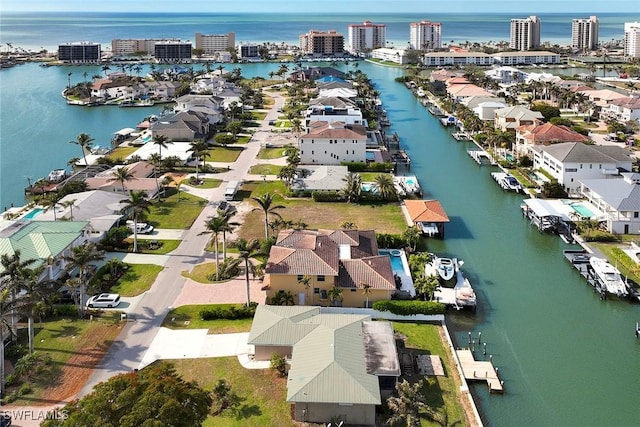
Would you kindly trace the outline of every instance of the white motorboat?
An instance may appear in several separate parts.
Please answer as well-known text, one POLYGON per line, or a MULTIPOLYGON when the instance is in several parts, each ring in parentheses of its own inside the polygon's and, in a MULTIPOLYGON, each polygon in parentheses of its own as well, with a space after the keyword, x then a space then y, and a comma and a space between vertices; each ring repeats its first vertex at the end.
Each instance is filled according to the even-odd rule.
POLYGON ((434 257, 434 264, 439 277, 445 281, 451 280, 454 276, 456 270, 455 266, 456 266, 455 262, 450 258, 444 258, 434 257))
POLYGON ((516 178, 509 174, 506 174, 503 179, 503 183, 502 187, 507 190, 511 191, 515 191, 517 193, 521 191, 522 191, 522 187, 520 183, 518 182, 516 178))
POLYGON ((454 290, 456 301, 456 306, 461 307, 476 307, 476 295, 469 281, 463 274, 459 267, 464 263, 461 260, 458 264, 457 260, 453 260, 456 262, 455 271, 456 269, 456 284, 454 290))
POLYGON ((596 257, 591 257, 589 261, 597 280, 607 293, 621 297, 625 297, 628 293, 626 283, 624 282, 618 269, 609 263, 607 260, 596 257))

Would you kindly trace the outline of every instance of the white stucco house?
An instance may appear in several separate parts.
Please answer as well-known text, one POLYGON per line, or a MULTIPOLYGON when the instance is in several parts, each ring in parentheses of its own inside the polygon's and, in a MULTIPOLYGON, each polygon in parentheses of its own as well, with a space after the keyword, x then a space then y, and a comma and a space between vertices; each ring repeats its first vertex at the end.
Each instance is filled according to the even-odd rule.
POLYGON ((581 194, 599 209, 605 213, 606 217, 606 226, 608 231, 613 233, 632 234, 640 234, 640 174, 636 173, 621 173, 622 177, 615 179, 586 179, 581 181, 581 194))
POLYGON ((614 99, 608 102, 606 107, 602 109, 602 115, 616 119, 624 122, 631 121, 640 121, 640 97, 633 96, 622 98, 614 99))
POLYGON ((614 179, 622 172, 631 172, 633 160, 625 149, 615 146, 588 145, 580 142, 570 142, 568 143, 560 143, 547 146, 533 146, 530 151, 534 154, 533 163, 533 169, 543 169, 556 179, 565 189, 569 194, 580 195, 582 181, 592 179, 604 179, 608 177, 614 179))
POLYGON ((354 124, 346 124, 342 122, 310 122, 307 133, 298 138, 300 153, 301 164, 338 165, 342 162, 366 162, 367 132, 365 126, 354 124))

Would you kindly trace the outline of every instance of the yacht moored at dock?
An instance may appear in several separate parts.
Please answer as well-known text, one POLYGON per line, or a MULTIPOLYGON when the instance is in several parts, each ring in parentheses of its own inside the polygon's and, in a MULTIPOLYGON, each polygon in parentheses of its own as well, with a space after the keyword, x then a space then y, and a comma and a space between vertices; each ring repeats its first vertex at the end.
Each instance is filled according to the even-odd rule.
POLYGON ((456 258, 440 258, 434 255, 432 262, 425 265, 425 276, 431 276, 436 275, 445 283, 455 276, 455 284, 453 288, 440 285, 433 295, 434 300, 442 303, 450 307, 454 307, 458 310, 465 308, 476 309, 476 295, 468 279, 465 277, 460 268, 465 262, 456 258), (445 279, 442 275, 445 271, 449 279, 445 279))
POLYGON ((500 172, 492 172, 491 175, 492 177, 498 184, 503 190, 509 191, 513 191, 517 193, 525 192, 522 186, 517 180, 517 179, 508 173, 500 172))
POLYGON ((589 259, 589 263, 595 274, 596 279, 607 293, 613 295, 620 297, 626 297, 628 294, 626 282, 624 282, 618 269, 609 263, 607 260, 593 256, 589 259))

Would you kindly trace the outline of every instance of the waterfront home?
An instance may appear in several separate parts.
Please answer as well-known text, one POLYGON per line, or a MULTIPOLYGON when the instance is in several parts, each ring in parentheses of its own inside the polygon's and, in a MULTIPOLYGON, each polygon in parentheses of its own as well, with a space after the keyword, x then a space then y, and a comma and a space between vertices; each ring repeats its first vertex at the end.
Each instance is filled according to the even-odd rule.
POLYGON ((630 96, 632 97, 627 97, 615 99, 608 101, 607 107, 602 109, 601 114, 604 117, 612 118, 623 122, 634 121, 640 124, 640 98, 637 96, 630 96))
POLYGON ((304 112, 305 120, 305 126, 309 126, 310 122, 314 121, 325 122, 341 122, 350 125, 354 124, 367 126, 367 121, 363 118, 362 111, 358 108, 335 108, 331 106, 319 106, 315 105, 310 107, 304 112))
POLYGON ((205 139, 209 133, 209 121, 207 115, 199 111, 187 110, 165 115, 159 118, 156 122, 152 123, 150 129, 154 138, 157 135, 164 135, 168 140, 185 141, 193 141, 197 139, 205 139))
POLYGON ((343 166, 335 165, 331 166, 327 165, 306 165, 297 167, 299 172, 291 185, 291 191, 296 192, 337 191, 339 191, 345 187, 346 178, 349 172, 347 166, 343 166))
POLYGON ((330 67, 324 67, 314 66, 312 67, 308 67, 292 72, 289 76, 289 80, 293 82, 300 81, 314 81, 323 77, 329 76, 333 76, 344 80, 346 76, 345 73, 337 69, 330 67))
POLYGON ((226 108, 233 102, 235 102, 239 105, 243 105, 241 99, 244 90, 233 83, 227 81, 223 78, 219 77, 214 77, 212 78, 202 78, 197 80, 191 84, 191 92, 198 94, 211 94, 221 100, 221 104, 226 108))
POLYGON ((531 150, 533 154, 533 169, 542 169, 564 186, 565 190, 570 194, 580 195, 581 181, 590 179, 609 178, 617 175, 621 172, 628 172, 632 171, 633 160, 627 151, 621 147, 613 146, 588 145, 580 142, 557 143, 549 146, 533 146, 531 150))
POLYGON ((61 220, 68 221, 87 221, 88 223, 86 236, 88 240, 96 242, 100 241, 105 235, 107 231, 120 223, 124 218, 122 211, 125 205, 123 194, 108 191, 92 190, 67 195, 57 202, 56 206, 38 215, 38 220, 47 221, 61 220))
POLYGON ((404 201, 403 212, 409 228, 415 226, 423 234, 429 236, 438 236, 444 239, 444 225, 450 221, 444 209, 438 200, 416 200, 406 199, 404 201))
POLYGON ((318 89, 317 94, 318 97, 321 98, 336 97, 355 100, 358 95, 357 90, 353 88, 343 87, 326 87, 328 88, 318 89))
POLYGON ((309 107, 320 108, 331 107, 335 109, 340 109, 357 108, 357 103, 353 100, 348 98, 338 97, 323 97, 321 98, 314 98, 309 101, 309 107))
POLYGON ((374 425, 376 421, 376 406, 381 404, 382 396, 390 395, 401 373, 392 325, 385 321, 373 321, 369 315, 339 314, 321 311, 320 307, 277 306, 258 305, 247 342, 255 348, 254 360, 269 361, 274 353, 286 358, 288 365, 286 402, 291 403, 293 417, 295 421, 329 424, 337 418, 355 425, 374 425))
POLYGON ((439 82, 444 83, 451 78, 456 77, 463 77, 465 72, 460 71, 444 69, 440 69, 430 73, 429 77, 429 81, 433 83, 439 82))
POLYGON ((502 108, 509 107, 504 98, 492 96, 481 96, 472 96, 462 99, 460 102, 474 112, 479 119, 485 121, 493 121, 495 117, 495 111, 502 108))
POLYGON ((607 230, 612 233, 625 234, 640 234, 640 173, 621 173, 621 178, 615 179, 581 179, 580 193, 605 214, 607 230))
POLYGON ((267 302, 271 300, 278 291, 292 292, 298 305, 340 305, 348 307, 364 307, 366 302, 370 304, 379 300, 388 300, 397 289, 389 255, 379 255, 375 232, 371 230, 284 230, 279 233, 276 242, 271 248, 265 271, 265 283, 267 302), (308 287, 300 283, 305 277, 309 278, 308 287), (338 298, 331 290, 339 290, 342 295, 338 298))
POLYGON ((127 195, 130 191, 145 191, 150 199, 156 197, 159 190, 157 180, 153 176, 153 166, 150 162, 141 161, 122 166, 117 166, 107 170, 98 173, 91 177, 88 177, 84 180, 87 185, 87 190, 100 190, 119 193, 123 197, 127 195), (115 170, 119 167, 123 167, 127 169, 132 178, 121 183, 115 178, 116 174, 115 170))
POLYGON ((175 100, 176 104, 173 111, 178 112, 186 111, 190 110, 202 113, 207 117, 209 124, 216 124, 221 122, 225 119, 223 114, 224 110, 223 99, 219 97, 212 95, 187 94, 179 97, 175 100))
MULTIPOLYGON (((447 81, 447 86, 446 91, 450 98, 455 102, 461 102, 463 99, 476 96, 491 97, 493 94, 474 84, 469 83, 463 84, 458 84, 447 81)), ((461 78, 452 79, 452 80, 457 80, 461 78)))
POLYGON ((500 67, 494 67, 489 70, 485 71, 485 75, 500 84, 512 84, 525 81, 527 77, 527 73, 520 70, 516 68, 509 66, 502 66, 500 67))
POLYGON ((526 107, 521 105, 515 105, 517 106, 506 107, 501 109, 495 110, 494 127, 502 131, 513 131, 520 126, 537 124, 542 122, 544 118, 540 112, 536 111, 532 111, 526 107))
MULTIPOLYGON (((30 268, 34 268, 44 265, 45 267, 41 277, 42 280, 56 280, 62 277, 65 272, 66 263, 64 257, 70 255, 73 247, 83 244, 88 238, 88 221, 27 221, 23 220, 17 221, 0 220, 0 255, 12 256, 19 250, 22 261, 29 259, 37 260, 30 268)), ((0 264, 0 274, 5 270, 0 264)))
POLYGON ((588 99, 602 109, 607 107, 610 102, 617 99, 626 98, 627 96, 621 93, 608 89, 592 89, 588 90, 577 91, 576 93, 581 93, 589 98, 588 99))
POLYGON ((588 142, 589 138, 563 125, 555 125, 551 123, 546 123, 539 125, 537 124, 520 126, 516 128, 516 139, 514 149, 518 156, 529 155, 532 147, 538 145, 549 145, 557 143, 570 142, 588 142))
POLYGON ((308 123, 307 133, 300 136, 298 142, 301 164, 339 165, 343 162, 366 162, 367 131, 364 126, 356 124, 346 124, 342 122, 322 122, 318 121, 308 123))

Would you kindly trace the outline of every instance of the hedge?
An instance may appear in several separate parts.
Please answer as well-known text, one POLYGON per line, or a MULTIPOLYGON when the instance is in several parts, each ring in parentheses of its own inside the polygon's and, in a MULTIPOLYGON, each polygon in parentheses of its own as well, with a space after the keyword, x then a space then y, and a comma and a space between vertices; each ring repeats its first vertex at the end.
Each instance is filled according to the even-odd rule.
POLYGON ((347 166, 349 172, 388 172, 393 170, 393 164, 390 162, 377 163, 377 162, 368 163, 364 162, 341 162, 341 166, 347 166))
POLYGON ((312 197, 315 202, 339 202, 344 200, 340 192, 332 191, 327 191, 321 192, 315 191, 312 193, 312 197))
POLYGON ((398 300, 384 300, 375 302, 372 307, 374 310, 383 311, 388 311, 394 314, 401 315, 415 315, 417 314, 430 315, 445 314, 445 305, 441 303, 432 301, 426 301, 412 300, 408 301, 398 300))
POLYGON ((251 318, 254 316, 257 304, 252 303, 250 306, 242 305, 222 305, 218 307, 214 307, 209 309, 200 310, 200 316, 201 320, 206 320, 227 319, 231 320, 238 319, 251 318))

